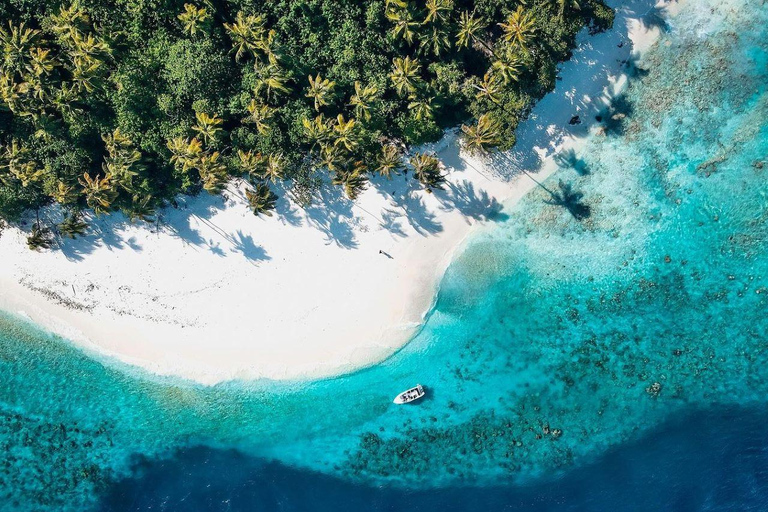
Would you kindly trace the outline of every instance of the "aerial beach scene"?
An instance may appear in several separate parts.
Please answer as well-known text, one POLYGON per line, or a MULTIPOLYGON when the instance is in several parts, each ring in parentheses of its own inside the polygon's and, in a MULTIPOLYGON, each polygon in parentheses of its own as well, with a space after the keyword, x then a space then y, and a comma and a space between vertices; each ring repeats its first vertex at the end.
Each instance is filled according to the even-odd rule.
POLYGON ((0 2, 0 95, 0 510, 760 510, 768 508, 766 406, 768 370, 768 6, 760 0, 527 0, 413 0, 223 2, 0 2))

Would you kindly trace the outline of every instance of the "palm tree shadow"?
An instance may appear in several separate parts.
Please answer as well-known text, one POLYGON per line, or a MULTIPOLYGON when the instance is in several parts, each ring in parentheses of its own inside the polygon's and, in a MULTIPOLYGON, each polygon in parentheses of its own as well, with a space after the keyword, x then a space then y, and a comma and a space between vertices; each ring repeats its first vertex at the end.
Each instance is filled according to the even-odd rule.
POLYGON ((624 61, 625 72, 629 79, 641 79, 649 75, 650 71, 642 66, 640 60, 640 55, 633 53, 624 61))
POLYGON ((665 8, 654 6, 646 13, 639 17, 639 20, 644 29, 648 30, 657 29, 663 32, 669 32, 670 27, 664 16, 664 12, 665 8))
POLYGON ((443 228, 442 224, 436 219, 436 214, 432 212, 427 208, 423 198, 412 190, 405 193, 402 197, 396 204, 402 208, 405 218, 414 230, 421 235, 434 234, 441 232, 443 228))
POLYGON ((344 196, 343 191, 338 187, 323 186, 320 190, 320 201, 304 208, 307 220, 309 224, 322 232, 325 236, 328 244, 334 244, 342 248, 353 249, 359 247, 354 230, 358 220, 355 216, 352 209, 354 203, 344 196))
POLYGON ((281 187, 282 192, 277 201, 275 211, 279 220, 285 224, 298 227, 302 226, 303 222, 299 210, 290 200, 285 187, 281 187))
POLYGON ((252 261, 261 261, 270 260, 271 258, 263 247, 255 244, 252 236, 244 234, 244 233, 238 229, 232 238, 233 248, 236 251, 240 252, 248 259, 252 261))
POLYGON ((621 94, 612 98, 610 103, 596 118, 601 124, 604 133, 609 136, 620 136, 626 134, 627 120, 634 114, 634 107, 625 94, 621 94))
POLYGON ((591 171, 586 161, 579 157, 577 155, 574 149, 570 148, 555 155, 554 160, 560 168, 573 168, 579 175, 584 176, 589 175, 591 171))
POLYGON ((447 190, 434 192, 445 210, 457 210, 467 217, 477 220, 491 220, 500 221, 507 220, 508 216, 502 213, 503 205, 485 191, 477 192, 473 183, 466 179, 457 184, 452 182, 448 184, 447 190))
MULTIPOLYGON (((127 248, 137 252, 142 251, 142 246, 137 241, 135 236, 124 237, 123 233, 131 224, 121 212, 113 212, 109 216, 100 218, 94 215, 87 214, 84 218, 88 224, 87 232, 75 238, 57 236, 55 240, 56 246, 69 261, 82 261, 84 257, 92 253, 99 247, 105 247, 111 250, 121 250, 127 248)), ((46 221, 49 225, 54 226, 64 218, 62 212, 47 212, 46 221)), ((147 224, 147 229, 151 229, 152 224, 147 224)))
POLYGON ((407 237, 406 233, 403 229, 403 225, 400 219, 405 215, 396 209, 384 208, 381 212, 381 226, 392 234, 401 238, 407 237))
POLYGON ((582 202, 583 194, 573 190, 572 185, 566 183, 560 180, 558 184, 559 191, 548 191, 553 199, 543 201, 547 204, 564 207, 575 219, 581 221, 591 216, 591 206, 582 202))

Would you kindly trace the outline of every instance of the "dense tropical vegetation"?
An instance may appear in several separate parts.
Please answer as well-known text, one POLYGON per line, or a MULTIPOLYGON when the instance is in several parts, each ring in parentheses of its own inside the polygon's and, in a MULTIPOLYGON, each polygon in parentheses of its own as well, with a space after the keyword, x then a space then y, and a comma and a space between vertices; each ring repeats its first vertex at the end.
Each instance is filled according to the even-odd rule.
MULTIPOLYGON (((439 188, 445 179, 439 162, 430 154, 403 155, 409 147, 438 139, 445 128, 461 124, 468 149, 511 148, 517 125, 537 99, 554 87, 557 63, 567 58, 576 33, 585 26, 597 31, 610 26, 614 13, 597 0, 252 0, 81 0, 66 4, 53 0, 3 0, 0 4, 0 218, 14 223, 26 212, 56 202, 68 213, 55 231, 74 238, 88 230, 81 213, 120 211, 135 220, 151 220, 157 208, 179 193, 220 193, 231 178, 244 178, 249 184, 247 199, 256 214, 269 213, 275 206, 278 181, 301 206, 316 200, 317 187, 336 184, 353 200, 376 174, 388 177, 407 171, 428 191, 439 188)), ((29 245, 45 247, 49 230, 36 223, 29 245)))

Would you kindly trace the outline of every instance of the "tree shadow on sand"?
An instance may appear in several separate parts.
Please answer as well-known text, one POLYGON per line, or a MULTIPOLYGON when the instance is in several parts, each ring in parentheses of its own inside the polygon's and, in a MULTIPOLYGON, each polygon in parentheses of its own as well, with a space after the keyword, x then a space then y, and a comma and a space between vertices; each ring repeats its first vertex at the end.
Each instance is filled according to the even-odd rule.
POLYGON ((205 193, 200 194, 192 198, 180 198, 176 203, 176 208, 165 208, 158 216, 158 224, 162 232, 168 233, 178 238, 186 244, 197 249, 203 248, 220 257, 226 257, 228 253, 239 253, 252 262, 257 262, 271 259, 264 248, 256 244, 251 235, 244 234, 241 230, 231 231, 220 226, 213 220, 216 214, 236 204, 230 197, 237 197, 242 201, 241 193, 236 187, 232 187, 219 197, 205 193), (207 228, 204 233, 202 227, 207 228))
MULTIPOLYGON (((101 217, 88 213, 84 213, 82 218, 88 225, 86 232, 73 238, 62 236, 59 231, 57 225, 63 221, 67 215, 64 210, 54 206, 40 212, 41 221, 52 229, 56 234, 54 238, 55 247, 59 249, 66 258, 71 261, 81 261, 99 247, 105 247, 111 250, 118 250, 129 249, 137 252, 143 249, 134 236, 127 237, 121 236, 128 228, 137 224, 131 222, 120 212, 114 212, 108 216, 101 217)), ((19 223, 19 227, 26 232, 29 225, 30 229, 33 223, 24 220, 19 223)), ((154 223, 145 223, 147 229, 153 229, 154 223)))
POLYGON ((358 247, 358 242, 354 230, 361 220, 355 216, 353 210, 354 203, 345 196, 343 191, 340 187, 324 185, 319 192, 320 198, 304 209, 308 223, 323 233, 328 244, 334 244, 345 249, 353 249, 358 247))
POLYGON ((450 182, 445 190, 435 192, 436 196, 441 203, 443 210, 457 210, 466 217, 478 220, 488 220, 503 221, 509 217, 502 213, 503 205, 485 191, 476 191, 473 183, 465 179, 459 183, 450 182))
POLYGON ((398 206, 403 213, 403 217, 416 232, 422 235, 436 234, 443 231, 443 225, 437 219, 436 214, 427 208, 423 197, 416 190, 409 190, 405 195, 393 201, 396 206, 398 206))

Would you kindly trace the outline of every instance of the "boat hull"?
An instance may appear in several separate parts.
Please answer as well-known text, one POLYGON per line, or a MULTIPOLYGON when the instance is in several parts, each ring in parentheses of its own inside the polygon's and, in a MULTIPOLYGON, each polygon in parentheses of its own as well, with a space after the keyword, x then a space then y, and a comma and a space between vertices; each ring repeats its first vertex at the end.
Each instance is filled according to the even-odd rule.
POLYGON ((415 387, 407 390, 397 395, 393 401, 394 404, 400 405, 410 403, 420 399, 426 394, 422 386, 420 384, 415 387))

